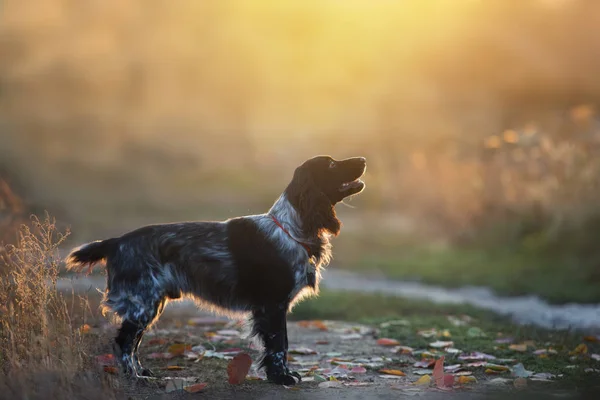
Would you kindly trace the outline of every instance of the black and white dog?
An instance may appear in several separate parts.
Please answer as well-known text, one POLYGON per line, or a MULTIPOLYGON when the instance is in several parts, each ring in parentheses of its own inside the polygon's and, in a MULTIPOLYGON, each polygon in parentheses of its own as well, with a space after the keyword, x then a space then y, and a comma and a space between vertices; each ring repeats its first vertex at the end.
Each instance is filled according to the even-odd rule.
POLYGON ((67 259, 68 268, 81 272, 87 266, 89 272, 98 261, 106 260, 107 286, 102 305, 122 318, 115 348, 125 371, 136 377, 151 376, 151 372, 141 366, 136 354, 144 332, 159 316, 168 300, 188 296, 196 300, 200 306, 218 312, 251 314, 253 331, 261 340, 265 348, 261 366, 265 368, 268 379, 278 384, 293 385, 300 376, 287 368, 288 343, 286 325, 286 314, 293 304, 304 296, 318 293, 320 270, 331 259, 330 238, 338 234, 341 226, 334 209, 336 203, 363 190, 366 185, 359 179, 366 171, 366 158, 358 157, 337 161, 328 156, 319 156, 308 160, 296 169, 291 183, 266 214, 238 217, 222 222, 187 222, 146 226, 119 237, 90 243, 74 250, 67 259))

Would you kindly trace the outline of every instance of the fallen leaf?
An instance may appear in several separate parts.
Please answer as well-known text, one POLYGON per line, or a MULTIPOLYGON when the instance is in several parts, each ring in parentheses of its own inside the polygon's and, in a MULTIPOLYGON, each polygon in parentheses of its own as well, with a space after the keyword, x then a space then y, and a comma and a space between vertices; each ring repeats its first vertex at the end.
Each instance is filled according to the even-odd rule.
POLYGON ((313 355, 318 353, 316 351, 309 348, 303 347, 295 347, 297 348, 293 348, 289 349, 289 353, 291 354, 306 355, 313 355))
POLYGON ((350 334, 340 335, 340 339, 343 340, 355 340, 362 339, 362 335, 358 333, 352 333, 350 334))
POLYGON ((184 390, 189 393, 196 393, 202 391, 207 385, 207 383, 199 383, 192 385, 184 386, 183 389, 184 390))
POLYGON ((462 352, 461 350, 454 348, 449 347, 451 348, 446 348, 445 351, 450 354, 458 354, 462 352))
POLYGON ((524 367, 522 363, 519 363, 512 368, 512 375, 518 378, 527 378, 534 374, 533 373, 532 371, 527 371, 524 367))
POLYGON ((397 346, 392 349, 393 354, 394 353, 405 354, 412 354, 414 350, 412 347, 404 346, 397 346))
POLYGON ((319 340, 315 342, 315 344, 320 345, 326 345, 330 343, 329 341, 325 340, 319 340))
POLYGON ((86 324, 83 324, 80 328, 80 333, 82 334, 86 334, 90 333, 91 329, 90 325, 86 324))
POLYGON ((115 358, 113 354, 103 354, 105 355, 100 355, 96 357, 96 361, 99 366, 111 366, 116 364, 116 362, 115 358))
POLYGON ((385 379, 400 379, 400 376, 398 375, 382 374, 378 376, 380 377, 378 378, 385 379))
POLYGON ((429 344, 430 347, 437 348, 441 348, 450 347, 454 345, 455 344, 451 341, 436 341, 434 342, 429 344))
POLYGON ((436 329, 431 329, 427 330, 421 330, 417 332, 417 334, 425 338, 428 338, 436 336, 438 332, 437 331, 436 329))
POLYGON ((118 372, 118 371, 117 367, 113 366, 104 365, 103 370, 104 372, 116 375, 118 372))
POLYGON ((432 376, 434 380, 437 387, 442 388, 453 387, 454 377, 453 375, 444 374, 444 356, 441 356, 435 363, 432 376))
POLYGON ((509 347, 509 349, 514 351, 523 352, 527 351, 527 345, 525 344, 511 344, 509 347))
POLYGON ((449 330, 447 329, 446 329, 442 331, 441 334, 442 337, 447 337, 445 338, 451 337, 451 334, 449 330))
POLYGON ((462 364, 454 364, 452 365, 444 366, 444 371, 452 373, 459 371, 463 366, 462 364))
POLYGON ((385 338, 381 338, 377 340, 377 344, 383 346, 395 346, 399 345, 399 343, 398 341, 394 339, 385 338))
POLYGON ((519 377, 514 380, 514 384, 515 388, 519 389, 523 389, 527 387, 527 379, 523 377, 519 377))
POLYGON ((462 360, 492 360, 496 358, 495 356, 479 352, 475 352, 464 355, 460 355, 458 358, 462 360))
POLYGON ((350 372, 356 374, 363 374, 367 372, 366 368, 362 367, 355 367, 351 369, 350 372))
POLYGON ((459 376, 457 380, 457 383, 460 384, 465 384, 476 383, 477 381, 477 379, 475 377, 471 376, 459 376))
POLYGON ((251 357, 246 353, 239 353, 232 359, 228 365, 227 370, 228 375, 230 384, 239 384, 243 382, 249 371, 252 363, 251 357))
POLYGON ((415 362, 413 365, 414 367, 419 368, 429 368, 433 366, 435 364, 436 360, 434 359, 423 359, 423 360, 415 362))
POLYGON ((167 343, 167 339, 163 338, 153 338, 149 340, 148 339, 147 345, 151 346, 158 345, 163 345, 167 343))
POLYGON ((582 339, 585 341, 590 342, 600 342, 600 335, 596 336, 586 336, 582 339))
POLYGON ((587 345, 582 343, 583 344, 579 344, 574 350, 569 353, 569 355, 578 355, 587 354, 588 350, 588 349, 587 345))
POLYGON ((191 345, 179 343, 177 343, 170 346, 169 347, 167 351, 175 356, 179 356, 184 354, 185 351, 191 351, 191 345))
POLYGON ((430 385, 432 380, 430 375, 424 375, 415 382, 414 384, 420 386, 428 386, 430 385))
POLYGON ((590 357, 595 360, 598 361, 600 361, 600 354, 591 354, 590 357))
POLYGON ((489 363, 485 361, 479 361, 475 362, 466 364, 466 367, 474 368, 483 367, 487 365, 489 363))
POLYGON ((165 368, 168 370, 183 370, 184 368, 184 367, 176 365, 170 365, 165 368))
POLYGON ((468 376, 472 375, 472 372, 470 371, 459 371, 454 373, 455 376, 468 376))
POLYGON ((433 369, 416 369, 418 370, 413 370, 412 373, 416 375, 429 375, 433 373, 433 369))
POLYGON ((327 381, 327 379, 321 375, 315 374, 314 377, 315 382, 323 382, 327 381))
POLYGON ((494 378, 486 382, 487 383, 493 385, 504 385, 511 382, 511 379, 503 378, 494 378))
POLYGON ((549 373, 541 372, 543 373, 534 373, 531 377, 532 380, 543 381, 548 381, 552 379, 556 378, 556 375, 549 373))
POLYGON ((328 327, 321 321, 314 321, 313 324, 314 327, 322 331, 327 331, 328 329, 328 327))
POLYGON ((508 366, 495 364, 489 363, 488 362, 485 366, 489 369, 496 372, 503 372, 510 371, 510 369, 508 366))
POLYGON ((382 369, 378 371, 380 372, 380 373, 388 375, 401 376, 405 376, 405 373, 399 370, 391 369, 382 369))

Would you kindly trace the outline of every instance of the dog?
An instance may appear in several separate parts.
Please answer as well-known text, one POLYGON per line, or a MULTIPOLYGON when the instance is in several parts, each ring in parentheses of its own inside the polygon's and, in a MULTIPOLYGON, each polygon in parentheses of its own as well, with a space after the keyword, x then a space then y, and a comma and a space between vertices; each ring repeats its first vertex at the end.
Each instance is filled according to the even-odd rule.
POLYGON ((117 314, 123 320, 114 343, 115 352, 124 372, 136 378, 151 377, 152 372, 142 367, 137 354, 144 333, 158 318, 169 300, 191 297, 203 308, 222 313, 247 315, 251 316, 252 336, 258 337, 264 346, 260 367, 264 368, 268 380, 276 384, 293 385, 301 376, 287 367, 288 340, 286 326, 286 316, 291 307, 302 298, 318 294, 320 271, 331 259, 331 238, 339 234, 341 226, 334 207, 346 198, 364 190, 366 184, 360 179, 366 171, 366 159, 361 156, 338 161, 329 156, 317 156, 306 161, 295 170, 292 180, 267 213, 239 217, 220 222, 186 222, 145 226, 116 238, 92 242, 73 250, 66 259, 68 269, 81 272, 87 267, 89 273, 98 262, 104 261, 107 274, 107 285, 102 307, 117 314))

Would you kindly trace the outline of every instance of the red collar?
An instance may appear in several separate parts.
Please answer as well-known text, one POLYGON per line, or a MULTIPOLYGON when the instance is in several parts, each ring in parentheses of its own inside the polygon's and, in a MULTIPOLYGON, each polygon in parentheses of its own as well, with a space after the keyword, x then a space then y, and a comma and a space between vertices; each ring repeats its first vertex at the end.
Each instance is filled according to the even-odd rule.
POLYGON ((309 258, 313 257, 312 256, 312 253, 310 248, 309 245, 296 239, 290 234, 288 230, 286 230, 282 224, 272 215, 270 215, 270 216, 277 226, 283 230, 290 238, 298 243, 302 246, 304 247, 308 254, 309 258))

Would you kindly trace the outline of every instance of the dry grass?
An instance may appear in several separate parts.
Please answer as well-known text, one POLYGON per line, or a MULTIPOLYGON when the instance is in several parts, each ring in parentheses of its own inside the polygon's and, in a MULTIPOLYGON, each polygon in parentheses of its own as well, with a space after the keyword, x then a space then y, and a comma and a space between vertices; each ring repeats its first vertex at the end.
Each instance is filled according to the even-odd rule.
POLYGON ((68 233, 57 232, 55 221, 47 215, 43 220, 33 217, 29 226, 22 225, 17 244, 6 246, 1 259, 0 296, 0 366, 3 378, 0 378, 0 398, 58 398, 115 398, 104 381, 100 379, 89 363, 88 346, 79 328, 85 320, 86 312, 74 317, 73 309, 86 310, 86 300, 73 295, 70 299, 55 289, 61 261, 58 255, 58 247, 65 239, 68 233))

